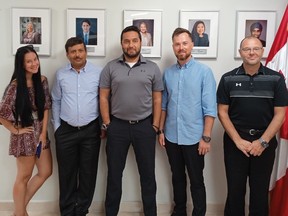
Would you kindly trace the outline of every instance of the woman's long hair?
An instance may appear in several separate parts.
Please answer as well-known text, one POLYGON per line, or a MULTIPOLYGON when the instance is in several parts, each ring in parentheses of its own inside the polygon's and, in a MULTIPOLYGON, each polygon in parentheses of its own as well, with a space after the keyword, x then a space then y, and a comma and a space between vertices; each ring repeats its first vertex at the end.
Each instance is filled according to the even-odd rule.
POLYGON ((195 39, 199 37, 199 35, 197 31, 197 28, 199 24, 203 24, 205 30, 206 28, 205 24, 202 20, 198 20, 198 22, 197 20, 193 26, 192 32, 191 33, 193 41, 193 43, 195 39))
MULTIPOLYGON (((21 126, 24 127, 31 126, 33 122, 32 111, 32 104, 29 97, 28 86, 27 88, 26 72, 24 66, 24 58, 26 54, 32 52, 36 54, 38 61, 39 59, 38 55, 32 45, 22 47, 18 48, 15 57, 14 72, 11 79, 10 83, 16 80, 17 84, 17 89, 15 107, 15 113, 14 113, 16 124, 17 126, 21 121, 21 126)), ((35 91, 35 104, 37 108, 38 114, 38 119, 41 121, 44 115, 44 109, 45 99, 44 90, 42 85, 41 78, 40 65, 37 73, 32 75, 33 86, 35 91)))

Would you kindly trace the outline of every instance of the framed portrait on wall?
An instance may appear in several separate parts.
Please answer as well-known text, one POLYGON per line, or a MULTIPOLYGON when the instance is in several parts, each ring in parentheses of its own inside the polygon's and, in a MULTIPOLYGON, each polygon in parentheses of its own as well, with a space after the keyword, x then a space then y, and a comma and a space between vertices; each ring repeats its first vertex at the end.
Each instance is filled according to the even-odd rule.
POLYGON ((105 56, 105 10, 101 9, 67 9, 67 39, 71 37, 78 37, 82 39, 86 45, 87 51, 87 56, 105 56))
POLYGON ((195 58, 217 58, 218 36, 218 29, 219 11, 192 11, 180 10, 180 21, 179 26, 188 29, 191 33, 194 46, 192 53, 195 58))
POLYGON ((239 49, 240 43, 242 39, 248 36, 253 36, 259 38, 264 48, 263 58, 267 57, 272 44, 274 39, 276 26, 275 27, 276 21, 276 11, 237 11, 236 24, 236 28, 235 51, 235 58, 240 58, 239 49))
POLYGON ((29 44, 33 46, 38 55, 49 56, 51 51, 51 9, 43 8, 12 8, 12 53, 15 55, 18 48, 29 44))
POLYGON ((139 28, 141 35, 142 43, 141 50, 141 54, 145 57, 161 57, 161 41, 162 19, 162 11, 158 10, 124 10, 124 28, 131 25, 137 26, 139 28))

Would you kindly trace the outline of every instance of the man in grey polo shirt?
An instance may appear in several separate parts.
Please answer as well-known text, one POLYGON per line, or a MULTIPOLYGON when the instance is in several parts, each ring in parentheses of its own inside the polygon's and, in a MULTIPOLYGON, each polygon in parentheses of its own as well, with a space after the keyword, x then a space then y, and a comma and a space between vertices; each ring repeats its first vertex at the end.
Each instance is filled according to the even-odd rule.
POLYGON ((125 165, 127 155, 130 144, 132 144, 135 154, 140 176, 141 189, 144 212, 145 216, 157 216, 156 205, 155 157, 155 143, 156 135, 159 129, 159 123, 161 112, 161 93, 163 86, 161 73, 157 65, 151 61, 147 60, 140 54, 141 46, 141 36, 138 28, 134 26, 129 26, 124 29, 121 34, 121 43, 123 54, 120 58, 113 60, 106 65, 101 74, 100 81, 100 108, 103 121, 102 129, 107 129, 107 142, 106 147, 108 170, 106 198, 105 202, 106 216, 115 216, 118 214, 122 190, 122 175, 125 165))

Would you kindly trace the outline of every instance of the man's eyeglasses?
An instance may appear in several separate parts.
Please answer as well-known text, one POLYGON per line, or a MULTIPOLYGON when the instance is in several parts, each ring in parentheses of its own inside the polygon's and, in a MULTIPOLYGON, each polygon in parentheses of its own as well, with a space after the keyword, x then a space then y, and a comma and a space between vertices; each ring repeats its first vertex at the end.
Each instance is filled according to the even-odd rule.
POLYGON ((256 47, 252 48, 247 47, 243 48, 240 50, 246 53, 250 52, 249 53, 252 51, 255 52, 258 52, 262 50, 264 48, 262 47, 256 47))

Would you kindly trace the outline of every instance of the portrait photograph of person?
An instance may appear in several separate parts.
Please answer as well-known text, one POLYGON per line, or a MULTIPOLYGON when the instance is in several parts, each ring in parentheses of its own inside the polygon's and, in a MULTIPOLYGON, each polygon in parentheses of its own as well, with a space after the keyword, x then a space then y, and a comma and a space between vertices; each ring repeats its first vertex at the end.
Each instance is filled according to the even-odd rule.
POLYGON ((76 18, 76 33, 75 35, 83 40, 86 45, 97 45, 97 18, 76 18))
POLYGON ((266 47, 266 43, 267 29, 267 20, 246 20, 245 36, 252 36, 258 38, 261 42, 263 47, 266 47))
POLYGON ((210 21, 211 20, 197 20, 191 19, 193 20, 189 20, 189 29, 191 29, 191 33, 193 42, 195 47, 209 47, 210 21))
POLYGON ((20 17, 20 44, 41 44, 41 17, 20 17))
POLYGON ((138 20, 133 20, 133 25, 138 27, 140 31, 142 42, 142 46, 153 46, 153 42, 154 28, 154 20, 152 19, 136 19, 138 20))

